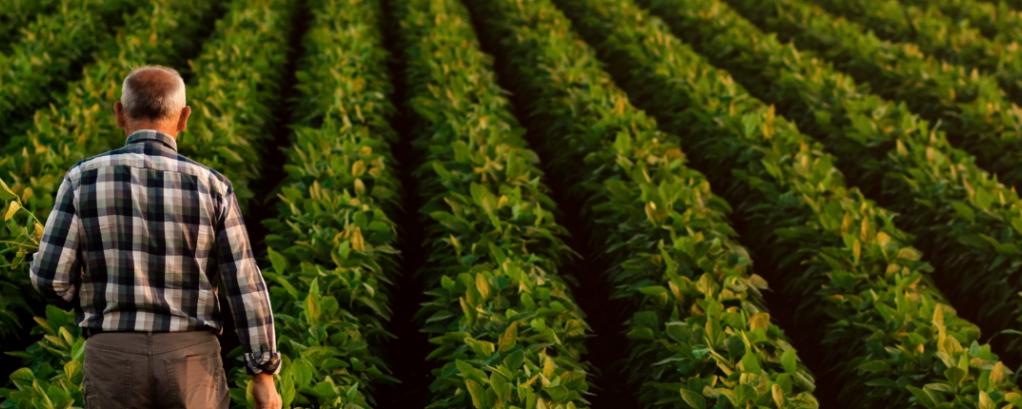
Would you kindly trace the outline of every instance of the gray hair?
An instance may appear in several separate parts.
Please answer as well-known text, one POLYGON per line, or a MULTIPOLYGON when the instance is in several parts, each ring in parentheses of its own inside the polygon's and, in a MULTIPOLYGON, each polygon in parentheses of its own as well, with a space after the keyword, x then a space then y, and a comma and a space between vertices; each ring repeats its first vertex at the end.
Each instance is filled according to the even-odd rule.
POLYGON ((128 118, 139 120, 157 120, 169 118, 178 113, 186 106, 186 97, 185 84, 179 73, 172 68, 156 65, 148 65, 133 70, 123 81, 120 101, 128 118))

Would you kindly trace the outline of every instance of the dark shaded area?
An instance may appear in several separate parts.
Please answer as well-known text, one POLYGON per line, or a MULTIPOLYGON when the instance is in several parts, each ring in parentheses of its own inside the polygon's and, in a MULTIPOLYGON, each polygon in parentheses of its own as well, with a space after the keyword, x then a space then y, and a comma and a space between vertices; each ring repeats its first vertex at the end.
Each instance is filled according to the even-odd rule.
POLYGON ((498 81, 502 88, 509 90, 515 116, 526 129, 526 138, 531 148, 540 155, 540 166, 544 174, 544 182, 550 189, 550 195, 558 205, 555 211, 558 224, 567 229, 570 235, 563 239, 579 255, 560 265, 560 273, 571 285, 572 295, 586 316, 586 322, 591 326, 591 335, 586 341, 586 355, 582 357, 589 365, 590 373, 588 379, 592 387, 587 398, 594 409, 639 408, 636 386, 627 382, 629 344, 627 339, 625 322, 634 308, 624 300, 613 297, 614 285, 607 280, 608 261, 601 257, 602 247, 589 228, 583 199, 569 193, 570 187, 578 181, 578 175, 566 175, 552 168, 553 159, 544 148, 541 133, 529 116, 529 101, 522 95, 515 93, 513 63, 496 51, 501 47, 495 33, 487 31, 485 23, 471 0, 463 2, 472 13, 472 22, 484 52, 494 57, 498 81))
MULTIPOLYGON (((828 361, 828 351, 822 347, 819 341, 823 335, 823 326, 800 319, 797 309, 798 303, 778 290, 783 282, 788 281, 784 275, 786 271, 778 271, 766 256, 769 243, 751 243, 747 239, 742 242, 749 250, 753 260, 755 272, 764 277, 771 286, 769 290, 763 292, 764 300, 772 321, 782 328, 797 352, 798 356, 814 376, 816 389, 813 393, 822 408, 832 408, 847 407, 838 403, 837 398, 841 390, 841 384, 836 381, 836 375, 832 373, 832 366, 828 361)), ((749 237, 744 228, 745 224, 738 212, 734 212, 729 219, 739 234, 739 241, 744 237, 749 237)))
POLYGON ((400 382, 381 385, 375 392, 375 399, 378 408, 421 408, 427 406, 429 386, 433 379, 431 372, 432 366, 426 359, 432 348, 416 317, 421 305, 425 300, 424 287, 419 273, 426 261, 424 245, 425 232, 419 211, 423 200, 418 194, 418 182, 413 175, 413 171, 419 164, 419 155, 412 145, 412 126, 411 111, 404 106, 408 96, 408 90, 404 75, 405 66, 402 49, 398 39, 394 0, 382 0, 384 11, 381 23, 386 47, 391 52, 390 76, 394 89, 391 98, 398 111, 392 120, 392 125, 400 137, 400 141, 392 147, 402 191, 402 211, 394 221, 398 225, 400 241, 399 246, 401 257, 399 276, 395 277, 390 297, 392 315, 388 329, 395 337, 382 348, 384 359, 393 376, 400 382))
MULTIPOLYGON (((276 192, 286 176, 284 165, 287 160, 285 152, 291 143, 291 125, 294 114, 292 102, 296 97, 296 71, 298 60, 303 54, 303 37, 308 27, 309 11, 304 0, 294 0, 298 3, 292 18, 287 61, 282 70, 277 104, 273 109, 273 122, 268 131, 271 136, 262 148, 260 161, 262 165, 259 179, 252 181, 251 190, 255 193, 245 212, 244 216, 256 259, 266 261, 267 246, 265 240, 269 229, 261 222, 277 216, 276 206, 279 201, 276 192)), ((230 374, 239 362, 228 357, 240 344, 232 314, 225 298, 220 298, 220 304, 224 322, 224 331, 220 338, 223 360, 226 372, 230 374)), ((260 262, 262 266, 268 263, 260 262)))
MULTIPOLYGON (((543 163, 549 163, 549 156, 542 150, 537 150, 541 158, 541 165, 545 175, 544 180, 551 190, 550 194, 557 204, 557 222, 571 233, 565 239, 568 245, 581 255, 569 260, 561 266, 560 273, 570 283, 573 297, 586 316, 586 322, 591 326, 591 335, 586 341, 586 353, 583 357, 590 367, 589 381, 592 387, 588 399, 594 409, 639 408, 637 387, 627 381, 629 349, 625 323, 635 308, 624 300, 613 297, 614 287, 607 279, 608 262, 601 256, 603 248, 588 228, 583 203, 567 194, 570 184, 564 178, 551 176, 557 174, 543 163)), ((538 146, 530 129, 526 135, 533 146, 538 146)), ((520 114, 524 106, 516 103, 516 110, 520 114)))
MULTIPOLYGON (((753 271, 766 279, 771 288, 762 293, 771 320, 783 330, 801 360, 814 376, 816 388, 813 393, 822 408, 846 408, 838 400, 842 385, 833 370, 834 362, 831 351, 821 344, 827 322, 809 319, 808 314, 800 315, 799 307, 800 301, 792 298, 800 296, 793 288, 784 288, 784 283, 791 281, 790 271, 778 268, 774 257, 781 257, 785 254, 776 254, 772 233, 768 240, 759 240, 754 225, 762 221, 748 220, 746 211, 753 212, 736 204, 741 202, 743 192, 722 189, 729 182, 721 178, 719 173, 709 171, 715 167, 731 167, 730 163, 726 164, 714 163, 687 150, 690 167, 704 173, 714 188, 714 193, 736 206, 727 219, 738 234, 738 242, 748 249, 753 262, 753 271)), ((653 102, 633 100, 636 104, 650 112, 653 102)), ((616 73, 612 73, 616 80, 620 80, 616 73)), ((682 137, 682 150, 686 148, 682 137)))
MULTIPOLYGON (((40 310, 40 312, 27 314, 19 312, 18 315, 21 330, 20 334, 14 336, 9 339, 3 339, 3 344, 0 350, 6 352, 23 351, 40 338, 42 333, 34 336, 29 333, 36 325, 33 320, 33 316, 43 316, 44 311, 40 310)), ((20 358, 11 356, 4 353, 0 353, 0 385, 7 385, 9 374, 23 365, 20 358)), ((25 275, 29 274, 26 270, 25 275)))

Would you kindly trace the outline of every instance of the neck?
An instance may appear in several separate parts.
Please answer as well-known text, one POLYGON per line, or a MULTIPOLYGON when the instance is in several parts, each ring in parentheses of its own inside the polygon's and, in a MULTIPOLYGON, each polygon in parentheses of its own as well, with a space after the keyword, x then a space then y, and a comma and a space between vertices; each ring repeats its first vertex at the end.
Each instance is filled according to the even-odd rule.
POLYGON ((124 127, 125 135, 128 136, 135 132, 142 130, 152 130, 160 132, 176 139, 178 132, 177 128, 174 126, 169 126, 165 124, 155 123, 150 122, 144 123, 141 122, 137 123, 129 123, 124 127))

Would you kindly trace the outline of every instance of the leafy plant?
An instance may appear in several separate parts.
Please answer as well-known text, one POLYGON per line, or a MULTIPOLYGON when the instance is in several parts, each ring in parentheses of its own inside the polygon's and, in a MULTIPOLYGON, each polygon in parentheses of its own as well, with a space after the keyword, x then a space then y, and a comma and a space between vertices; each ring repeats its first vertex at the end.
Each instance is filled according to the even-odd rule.
POLYGON ((0 10, 0 52, 7 52, 10 47, 23 32, 23 28, 36 18, 37 15, 50 11, 58 0, 9 0, 4 2, 3 6, 0 10))
POLYGON ((473 2, 485 32, 498 47, 516 92, 526 103, 530 125, 558 172, 585 206, 586 217, 609 264, 608 277, 616 286, 615 296, 629 300, 633 307, 627 333, 633 345, 628 363, 631 380, 640 385, 642 403, 648 407, 816 407, 813 379, 766 310, 760 292, 767 282, 751 271, 749 253, 737 243, 726 216, 731 209, 723 199, 713 195, 704 175, 687 167, 684 155, 671 136, 660 132, 654 120, 633 106, 602 69, 594 54, 571 29, 567 20, 550 1, 518 2, 507 0, 473 2))
POLYGON ((213 37, 203 45, 202 53, 196 59, 189 61, 190 71, 196 73, 188 88, 189 104, 192 108, 194 120, 189 121, 188 129, 177 138, 179 152, 225 174, 231 181, 243 210, 247 208, 253 196, 252 185, 258 182, 263 163, 261 159, 273 137, 268 130, 274 122, 273 110, 279 103, 277 99, 285 77, 289 36, 297 0, 259 0, 241 4, 240 0, 231 3, 227 14, 217 22, 213 37))
MULTIPOLYGON (((286 176, 279 193, 278 217, 264 221, 270 232, 267 238, 272 268, 264 273, 270 284, 281 353, 290 359, 283 367, 279 383, 285 407, 370 407, 372 387, 380 382, 392 382, 378 347, 392 336, 384 327, 390 316, 388 289, 397 266, 397 229, 392 219, 398 210, 398 185, 389 148, 398 138, 387 122, 395 111, 388 98, 391 92, 387 66, 389 55, 383 47, 380 4, 374 0, 316 0, 309 3, 311 22, 302 42, 304 51, 296 75, 299 94, 294 101, 294 140, 287 150, 286 176)), ((234 399, 242 404, 240 389, 234 399)))
MULTIPOLYGON (((0 244, 0 269, 11 271, 23 271, 27 268, 29 255, 37 249, 43 232, 43 225, 36 216, 25 208, 22 199, 0 178, 0 209, 3 219, 2 232, 8 239, 0 244)), ((11 340, 17 339, 23 329, 20 317, 33 314, 28 298, 18 295, 23 289, 19 283, 4 280, 0 282, 0 332, 0 339, 11 340)))
MULTIPOLYGON (((25 28, 25 35, 6 53, 0 55, 0 83, 5 84, 0 90, 0 120, 5 124, 0 130, 0 141, 5 141, 10 135, 23 131, 26 120, 30 119, 33 110, 58 95, 67 78, 88 57, 91 52, 101 46, 110 47, 113 40, 111 27, 116 27, 122 23, 121 13, 137 8, 138 3, 125 0, 62 0, 51 14, 43 14, 25 28)), ((135 19, 145 19, 145 12, 128 17, 135 19)))
POLYGON ((30 365, 16 370, 9 375, 11 389, 0 389, 0 397, 5 398, 0 404, 0 408, 69 408, 82 406, 83 398, 81 387, 83 376, 84 337, 82 339, 74 313, 52 306, 46 306, 45 317, 35 317, 36 327, 32 329, 33 334, 41 336, 41 339, 32 345, 25 351, 10 354, 27 361, 30 365))
POLYGON ((934 55, 951 62, 982 70, 994 75, 1007 93, 1018 103, 1022 103, 1022 56, 1018 52, 1022 38, 1022 23, 1017 12, 1002 6, 996 15, 1012 19, 1006 25, 1015 27, 1001 32, 1009 34, 1009 38, 995 37, 986 37, 974 28, 982 21, 982 17, 974 16, 967 22, 956 22, 944 15, 940 9, 953 8, 958 11, 976 13, 990 17, 994 15, 985 4, 976 1, 944 0, 922 2, 913 0, 902 2, 894 0, 822 0, 820 4, 833 11, 865 25, 882 37, 893 40, 914 43, 920 51, 934 55))
POLYGON ((691 159, 736 207, 746 225, 741 236, 784 283, 783 294, 798 305, 799 338, 828 352, 827 362, 834 371, 842 402, 852 407, 895 406, 954 407, 987 407, 1022 403, 1012 374, 988 347, 978 342, 978 328, 956 315, 927 277, 932 267, 920 260, 921 253, 907 244, 911 238, 893 225, 894 214, 865 199, 859 191, 847 188, 830 155, 766 105, 747 94, 727 73, 714 68, 671 34, 667 26, 627 1, 611 0, 563 1, 558 2, 635 100, 663 121, 663 126, 687 140, 691 159))
POLYGON ((399 35, 407 57, 408 108, 415 113, 415 145, 425 160, 414 174, 421 180, 421 196, 427 200, 420 213, 427 218, 427 265, 423 272, 429 300, 419 313, 435 347, 428 358, 442 365, 433 371, 430 408, 457 407, 495 408, 571 408, 589 406, 585 397, 589 389, 585 365, 581 359, 588 328, 563 279, 556 274, 560 261, 573 253, 558 237, 566 232, 554 221, 554 204, 546 192, 536 154, 528 148, 493 73, 490 58, 481 52, 465 8, 455 0, 411 0, 398 5, 399 35))
POLYGON ((913 4, 922 7, 938 9, 942 13, 954 20, 957 25, 961 26, 963 22, 978 29, 986 36, 999 42, 1008 43, 1022 41, 1022 13, 1019 9, 1022 4, 1018 0, 996 1, 956 0, 938 0, 925 2, 918 0, 906 0, 906 4, 913 4))
MULTIPOLYGON (((1022 325, 1022 302, 1016 293, 1022 288, 1022 282, 1013 282, 1015 273, 1022 264, 1022 250, 1008 244, 1022 238, 1022 211, 1022 202, 1014 190, 1002 185, 974 164, 971 155, 950 146, 943 134, 904 108, 865 92, 851 79, 812 57, 763 33, 727 6, 715 0, 647 0, 648 4, 671 22, 678 33, 684 33, 708 58, 726 68, 755 94, 775 104, 802 129, 819 138, 838 158, 838 164, 855 183, 901 214, 899 224, 918 236, 917 241, 935 263, 938 280, 958 304, 972 306, 965 315, 976 316, 984 328, 998 331, 1022 325)), ((1009 347, 1005 352, 1012 357, 1020 356, 1009 347)))
POLYGON ((1022 175, 1016 163, 1003 152, 1022 150, 1022 109, 1009 101, 993 78, 962 66, 942 63, 921 53, 912 45, 886 42, 875 37, 861 26, 830 15, 817 6, 800 1, 776 0, 762 2, 743 0, 729 0, 733 5, 748 18, 760 26, 779 34, 781 39, 794 40, 802 50, 812 50, 861 82, 871 84, 873 92, 888 98, 903 101, 915 112, 932 121, 939 121, 953 145, 958 146, 975 155, 979 164, 997 175, 1009 185, 1022 185, 1022 175))
MULTIPOLYGON (((925 53, 957 65, 977 66, 985 70, 996 70, 998 55, 1001 50, 999 44, 986 37, 973 24, 957 24, 934 7, 919 7, 906 2, 879 0, 857 0, 842 2, 824 0, 814 3, 828 11, 848 17, 855 21, 844 20, 841 24, 861 24, 879 37, 893 41, 899 41, 908 46, 913 47, 917 53, 925 53), (896 13, 897 16, 883 16, 883 13, 896 13)), ((810 3, 799 1, 804 5, 810 3)))

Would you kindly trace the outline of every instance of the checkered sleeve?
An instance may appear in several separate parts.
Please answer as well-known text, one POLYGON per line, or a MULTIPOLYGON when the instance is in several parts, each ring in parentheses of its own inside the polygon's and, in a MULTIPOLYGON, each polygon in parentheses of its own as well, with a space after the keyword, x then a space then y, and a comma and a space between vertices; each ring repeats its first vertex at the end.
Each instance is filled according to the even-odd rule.
POLYGON ((30 276, 33 286, 47 298, 66 306, 71 302, 76 293, 82 266, 79 254, 79 222, 75 207, 75 194, 71 181, 65 176, 56 195, 54 207, 47 219, 38 251, 33 256, 30 268, 30 276))
POLYGON ((275 373, 279 371, 280 358, 276 348, 275 332, 268 290, 254 257, 241 213, 233 189, 229 189, 222 199, 216 229, 216 253, 227 299, 232 313, 240 340, 246 351, 245 357, 248 368, 252 373, 270 372, 275 373))

